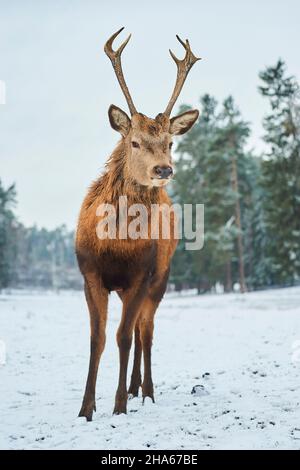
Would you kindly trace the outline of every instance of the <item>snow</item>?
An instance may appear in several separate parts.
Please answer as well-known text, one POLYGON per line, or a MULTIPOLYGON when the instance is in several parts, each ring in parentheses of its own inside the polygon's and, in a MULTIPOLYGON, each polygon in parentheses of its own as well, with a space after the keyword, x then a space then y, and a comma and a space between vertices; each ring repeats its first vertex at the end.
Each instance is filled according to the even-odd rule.
POLYGON ((111 298, 106 348, 102 358, 98 379, 97 398, 97 410, 91 423, 76 417, 80 407, 87 373, 89 349, 89 321, 83 293, 69 292, 59 294, 17 292, 0 295, 0 339, 6 347, 7 356, 0 366, 0 449, 269 449, 300 449, 300 443, 300 287, 243 294, 194 296, 169 294, 165 297, 157 313, 153 351, 153 370, 156 404, 147 399, 144 406, 140 397, 129 401, 127 415, 113 416, 112 412, 118 374, 118 352, 115 339, 115 334, 120 316, 120 304, 116 297, 111 298))

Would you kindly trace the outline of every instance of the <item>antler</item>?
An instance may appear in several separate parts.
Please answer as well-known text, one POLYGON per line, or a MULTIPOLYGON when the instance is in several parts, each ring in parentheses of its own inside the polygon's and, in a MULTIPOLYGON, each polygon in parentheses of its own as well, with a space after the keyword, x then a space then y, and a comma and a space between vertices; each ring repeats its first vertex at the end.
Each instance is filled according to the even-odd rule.
POLYGON ((118 80, 127 102, 131 115, 136 114, 137 112, 132 100, 130 93, 126 84, 122 69, 121 60, 121 56, 122 52, 129 41, 131 37, 131 33, 127 38, 115 52, 112 48, 112 45, 115 38, 119 35, 121 31, 125 28, 123 27, 112 35, 105 44, 104 49, 105 52, 111 61, 118 80))
POLYGON ((188 39, 186 39, 186 42, 182 41, 180 37, 176 35, 177 38, 184 48, 186 52, 184 59, 180 60, 177 58, 171 50, 169 50, 171 56, 174 60, 177 66, 177 76, 175 85, 174 90, 164 113, 162 113, 169 117, 171 113, 173 107, 180 93, 187 76, 194 63, 201 59, 196 57, 192 52, 190 46, 188 39))

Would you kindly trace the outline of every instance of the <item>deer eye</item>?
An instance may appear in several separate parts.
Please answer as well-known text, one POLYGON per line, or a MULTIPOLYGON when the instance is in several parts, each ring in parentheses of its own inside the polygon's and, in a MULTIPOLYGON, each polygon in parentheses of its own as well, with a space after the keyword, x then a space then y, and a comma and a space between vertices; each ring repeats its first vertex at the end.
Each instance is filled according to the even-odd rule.
POLYGON ((171 149, 173 145, 173 142, 170 142, 169 145, 169 149, 171 149))
POLYGON ((132 147, 136 148, 140 148, 140 146, 136 141, 132 141, 132 143, 131 141, 132 147))

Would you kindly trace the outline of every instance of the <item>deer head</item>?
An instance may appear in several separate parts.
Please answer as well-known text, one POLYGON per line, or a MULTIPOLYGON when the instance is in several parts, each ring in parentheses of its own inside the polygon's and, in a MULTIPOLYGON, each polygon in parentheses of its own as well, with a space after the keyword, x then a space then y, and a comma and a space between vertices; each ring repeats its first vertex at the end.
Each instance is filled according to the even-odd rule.
POLYGON ((186 52, 184 59, 179 60, 170 49, 171 56, 177 65, 177 76, 174 90, 165 111, 157 115, 154 120, 141 113, 137 112, 124 78, 121 62, 121 54, 130 39, 131 34, 115 52, 112 47, 114 40, 124 28, 122 28, 109 38, 104 47, 105 52, 110 59, 127 102, 130 112, 131 118, 122 110, 114 105, 110 106, 108 114, 111 126, 122 135, 126 151, 125 176, 144 186, 150 187, 166 185, 171 179, 173 175, 173 167, 171 154, 172 142, 172 136, 186 133, 196 121, 199 114, 199 110, 191 110, 170 118, 171 112, 184 84, 186 78, 191 68, 199 58, 195 57, 191 50, 188 39, 185 43, 177 36, 178 41, 182 44, 186 52))

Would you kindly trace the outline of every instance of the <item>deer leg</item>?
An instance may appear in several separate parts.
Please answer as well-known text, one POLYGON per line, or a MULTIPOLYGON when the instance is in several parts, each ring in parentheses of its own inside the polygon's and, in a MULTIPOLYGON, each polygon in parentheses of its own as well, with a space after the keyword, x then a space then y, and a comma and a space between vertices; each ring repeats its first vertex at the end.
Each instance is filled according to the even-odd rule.
POLYGON ((120 362, 119 379, 115 400, 114 414, 126 413, 127 409, 127 400, 128 396, 127 389, 127 374, 129 355, 131 347, 133 332, 139 313, 141 304, 145 296, 146 288, 144 283, 140 283, 138 288, 130 289, 123 298, 123 310, 120 325, 117 334, 117 341, 119 349, 119 358, 120 362))
POLYGON ((155 279, 149 290, 149 297, 144 302, 141 309, 140 328, 140 332, 142 347, 144 362, 144 374, 142 386, 142 390, 143 402, 146 397, 150 397, 153 403, 155 402, 154 397, 154 391, 152 378, 151 355, 154 326, 154 317, 158 306, 165 292, 169 273, 169 269, 163 276, 155 279))
POLYGON ((98 276, 89 274, 89 276, 85 277, 85 293, 90 315, 91 340, 90 341, 90 357, 89 368, 85 391, 81 409, 79 413, 80 417, 86 417, 87 421, 91 421, 92 419, 93 411, 96 411, 95 396, 95 392, 98 368, 101 355, 104 349, 105 343, 105 331, 107 315, 108 291, 101 285, 101 281, 98 276))
POLYGON ((144 374, 142 386, 142 390, 143 402, 146 397, 150 397, 154 404, 154 394, 152 377, 151 364, 151 353, 153 336, 154 324, 154 315, 157 308, 158 304, 153 302, 151 299, 147 299, 144 304, 140 324, 141 341, 142 345, 144 364, 144 374))
POLYGON ((142 346, 140 336, 139 320, 137 320, 134 333, 135 339, 135 344, 134 359, 133 368, 132 372, 130 385, 127 393, 133 397, 138 397, 139 388, 142 382, 141 379, 141 366, 142 346))

